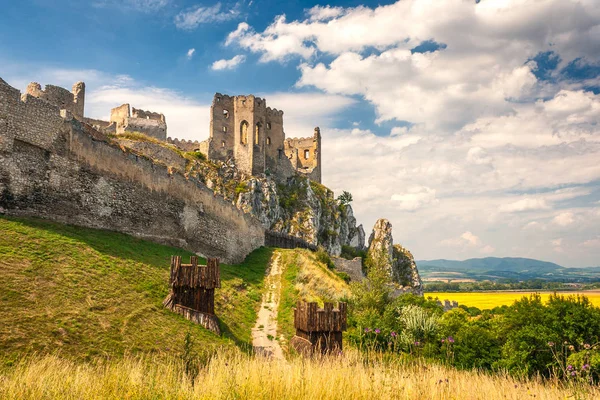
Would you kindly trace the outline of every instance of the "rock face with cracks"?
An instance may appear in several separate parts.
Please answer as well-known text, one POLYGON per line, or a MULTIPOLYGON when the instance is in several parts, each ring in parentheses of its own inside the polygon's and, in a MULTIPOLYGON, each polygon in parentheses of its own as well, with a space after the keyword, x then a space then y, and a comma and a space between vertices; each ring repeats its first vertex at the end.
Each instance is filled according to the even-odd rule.
POLYGON ((356 226, 356 221, 352 208, 349 204, 344 204, 334 198, 333 192, 324 186, 301 176, 296 176, 289 179, 286 184, 277 184, 268 177, 262 178, 253 177, 247 183, 247 191, 240 194, 236 203, 238 208, 254 215, 259 219, 265 228, 300 238, 312 244, 322 246, 329 254, 338 255, 342 253, 342 246, 352 246, 360 249, 364 248, 364 232, 362 225, 356 226))
POLYGON ((383 254, 386 261, 385 267, 394 285, 394 294, 411 293, 423 295, 423 286, 414 258, 410 252, 399 244, 394 244, 392 234, 392 225, 387 219, 379 219, 375 224, 369 239, 368 255, 372 257, 383 254))

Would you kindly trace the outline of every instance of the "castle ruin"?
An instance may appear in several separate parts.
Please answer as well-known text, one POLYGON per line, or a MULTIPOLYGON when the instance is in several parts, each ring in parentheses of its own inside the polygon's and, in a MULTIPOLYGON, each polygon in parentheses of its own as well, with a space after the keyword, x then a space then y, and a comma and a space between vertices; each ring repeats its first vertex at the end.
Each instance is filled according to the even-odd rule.
POLYGON ((162 114, 134 108, 128 104, 124 104, 111 110, 110 122, 115 124, 116 134, 123 134, 127 132, 138 132, 166 142, 167 134, 167 128, 165 116, 162 114))
POLYGON ((199 143, 198 150, 206 154, 210 160, 226 161, 233 159, 238 169, 246 174, 255 176, 263 174, 270 175, 281 181, 300 173, 317 182, 321 183, 321 137, 319 127, 315 128, 313 136, 305 138, 286 138, 283 126, 283 111, 267 107, 265 99, 253 96, 230 96, 216 93, 211 106, 210 135, 209 139, 199 143))
MULTIPOLYGON (((265 229, 257 218, 240 210, 229 201, 216 195, 203 181, 157 162, 131 149, 124 149, 108 135, 117 131, 117 123, 90 119, 84 116, 85 83, 75 83, 71 92, 58 86, 47 85, 43 91, 38 83, 31 83, 23 94, 0 78, 0 214, 16 216, 35 216, 75 225, 122 232, 159 243, 180 247, 205 256, 218 258, 228 263, 239 263, 253 250, 264 245, 265 229)), ((137 110, 127 113, 128 107, 122 107, 123 116, 157 121, 163 123, 165 119, 137 110)))

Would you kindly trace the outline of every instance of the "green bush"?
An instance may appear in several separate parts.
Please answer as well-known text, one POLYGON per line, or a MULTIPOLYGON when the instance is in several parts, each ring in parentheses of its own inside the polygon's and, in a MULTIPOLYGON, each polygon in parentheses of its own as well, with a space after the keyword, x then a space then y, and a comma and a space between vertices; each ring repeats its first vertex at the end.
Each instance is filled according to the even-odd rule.
POLYGON ((344 282, 349 283, 350 283, 351 279, 351 278, 347 273, 339 271, 336 272, 336 273, 340 278, 344 280, 344 282))
POLYGON ((315 254, 317 261, 321 262, 326 265, 328 269, 332 270, 335 269, 335 266, 329 255, 326 250, 322 247, 319 247, 315 254))
POLYGON ((340 257, 350 260, 351 260, 357 257, 361 257, 361 258, 365 259, 367 255, 366 251, 359 250, 352 246, 346 245, 342 245, 342 249, 340 257))

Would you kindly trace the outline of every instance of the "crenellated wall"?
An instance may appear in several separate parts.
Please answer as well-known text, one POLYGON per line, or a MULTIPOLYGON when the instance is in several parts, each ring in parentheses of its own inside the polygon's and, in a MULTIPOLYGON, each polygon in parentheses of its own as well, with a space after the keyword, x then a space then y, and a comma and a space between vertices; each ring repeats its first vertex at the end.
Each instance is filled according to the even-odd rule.
POLYGON ((23 95, 0 79, 0 208, 8 215, 41 217, 75 225, 119 231, 156 242, 179 246, 205 256, 218 257, 229 263, 242 261, 248 253, 264 244, 264 230, 257 219, 239 210, 229 202, 217 196, 200 181, 188 179, 181 173, 155 163, 151 160, 123 150, 110 142, 106 135, 84 122, 72 117, 69 112, 61 112, 58 106, 27 94, 23 95))

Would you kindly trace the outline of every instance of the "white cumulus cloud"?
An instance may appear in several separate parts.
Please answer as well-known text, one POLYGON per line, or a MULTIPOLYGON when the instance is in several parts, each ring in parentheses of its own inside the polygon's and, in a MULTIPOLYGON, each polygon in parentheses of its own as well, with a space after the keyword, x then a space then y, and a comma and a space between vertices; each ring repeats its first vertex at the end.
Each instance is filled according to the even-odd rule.
POLYGON ((224 59, 218 60, 213 63, 211 67, 214 70, 226 70, 235 69, 239 65, 246 61, 246 57, 243 55, 237 55, 230 59, 224 59))

